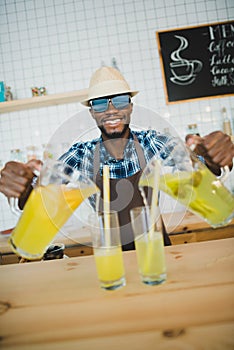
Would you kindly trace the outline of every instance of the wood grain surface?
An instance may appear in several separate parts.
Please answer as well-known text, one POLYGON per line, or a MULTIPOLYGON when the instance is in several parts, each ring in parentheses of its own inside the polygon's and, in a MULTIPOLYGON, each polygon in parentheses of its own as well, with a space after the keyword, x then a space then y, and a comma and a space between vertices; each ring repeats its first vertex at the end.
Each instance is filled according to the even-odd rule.
POLYGON ((141 283, 138 275, 135 251, 124 252, 127 286, 115 291, 105 291, 100 289, 97 279, 95 265, 93 256, 20 264, 4 265, 0 266, 1 287, 0 292, 0 349, 36 350, 73 349, 167 349, 234 349, 234 238, 165 247, 168 276, 166 283, 159 286, 148 286, 141 283))

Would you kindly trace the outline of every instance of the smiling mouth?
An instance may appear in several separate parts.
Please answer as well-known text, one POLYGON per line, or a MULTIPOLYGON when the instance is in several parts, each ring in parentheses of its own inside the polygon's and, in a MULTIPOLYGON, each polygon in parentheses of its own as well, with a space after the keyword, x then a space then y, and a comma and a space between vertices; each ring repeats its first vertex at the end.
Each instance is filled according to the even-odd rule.
POLYGON ((108 125, 113 126, 118 124, 121 123, 122 119, 121 118, 118 118, 114 119, 107 119, 103 120, 103 125, 108 125))

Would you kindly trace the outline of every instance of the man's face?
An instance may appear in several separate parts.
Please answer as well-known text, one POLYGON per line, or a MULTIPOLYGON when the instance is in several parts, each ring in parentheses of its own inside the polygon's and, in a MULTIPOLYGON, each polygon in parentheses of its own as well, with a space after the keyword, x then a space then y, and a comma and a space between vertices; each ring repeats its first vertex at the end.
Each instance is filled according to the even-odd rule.
POLYGON ((91 105, 90 112, 97 124, 102 133, 106 138, 110 139, 122 137, 125 135, 127 130, 128 130, 131 117, 132 109, 132 104, 129 95, 123 94, 125 95, 110 96, 103 98, 98 99, 91 101, 91 105), (106 109, 105 112, 101 110, 106 109))

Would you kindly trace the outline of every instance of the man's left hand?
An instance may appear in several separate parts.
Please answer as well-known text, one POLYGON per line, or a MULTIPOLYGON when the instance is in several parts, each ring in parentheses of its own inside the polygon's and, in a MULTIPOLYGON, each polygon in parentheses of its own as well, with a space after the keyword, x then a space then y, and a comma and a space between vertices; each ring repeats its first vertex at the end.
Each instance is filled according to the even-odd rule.
MULTIPOLYGON (((226 134, 221 131, 216 131, 202 137, 195 135, 186 135, 186 142, 190 147, 193 143, 196 146, 194 151, 198 154, 203 156, 209 167, 213 165, 220 168, 227 165, 231 171, 233 165, 234 151, 234 145, 230 137, 226 134)), ((216 173, 218 171, 213 171, 216 173)))

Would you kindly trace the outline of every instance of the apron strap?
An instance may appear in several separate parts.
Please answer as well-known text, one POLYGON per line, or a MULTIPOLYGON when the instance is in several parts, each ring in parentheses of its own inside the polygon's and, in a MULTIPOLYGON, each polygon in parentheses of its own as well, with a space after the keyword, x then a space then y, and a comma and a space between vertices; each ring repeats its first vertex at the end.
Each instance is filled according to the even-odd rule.
POLYGON ((100 142, 98 141, 95 148, 94 152, 93 169, 93 182, 96 183, 96 178, 99 172, 100 164, 100 153, 99 155, 100 149, 100 142))

